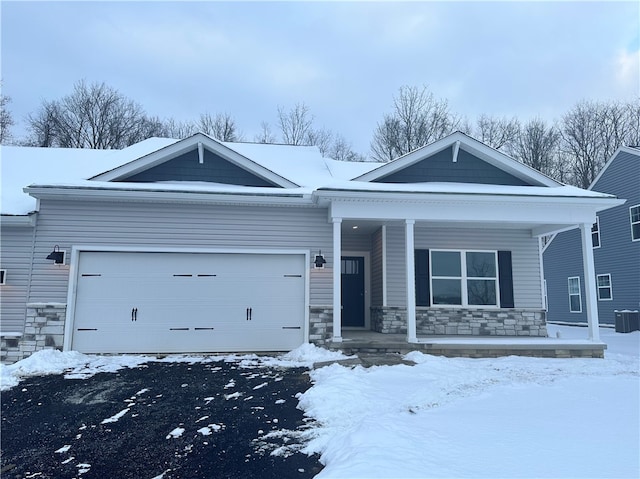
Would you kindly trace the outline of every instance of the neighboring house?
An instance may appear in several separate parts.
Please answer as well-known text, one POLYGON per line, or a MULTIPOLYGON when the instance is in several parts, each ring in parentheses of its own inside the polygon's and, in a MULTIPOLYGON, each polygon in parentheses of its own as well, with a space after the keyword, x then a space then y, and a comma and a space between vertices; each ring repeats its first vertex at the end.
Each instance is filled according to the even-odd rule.
MULTIPOLYGON (((616 310, 640 310, 640 148, 621 147, 613 155, 590 186, 589 190, 610 194, 626 199, 625 203, 599 213, 592 227, 589 247, 593 252, 595 267, 596 290, 598 314, 601 323, 614 324, 616 310)), ((556 235, 546 246, 543 254, 548 303, 548 320, 587 323, 584 272, 582 261, 583 256, 579 230, 570 230, 556 235)))
MULTIPOLYGON (((268 351, 289 350, 309 341, 319 344, 342 342, 345 329, 405 334, 409 344, 437 335, 464 336, 546 336, 543 284, 538 237, 579 225, 583 242, 591 240, 591 226, 598 212, 623 203, 613 196, 563 185, 458 131, 389 163, 347 163, 322 158, 315 147, 219 142, 201 133, 183 140, 150 139, 120 151, 74 150, 2 147, 2 269, 7 272, 1 288, 4 360, 15 360, 47 346, 93 353, 268 351)), ((587 302, 591 339, 597 340, 598 311, 587 302)), ((591 249, 584 254, 585 271, 593 273, 591 249)))

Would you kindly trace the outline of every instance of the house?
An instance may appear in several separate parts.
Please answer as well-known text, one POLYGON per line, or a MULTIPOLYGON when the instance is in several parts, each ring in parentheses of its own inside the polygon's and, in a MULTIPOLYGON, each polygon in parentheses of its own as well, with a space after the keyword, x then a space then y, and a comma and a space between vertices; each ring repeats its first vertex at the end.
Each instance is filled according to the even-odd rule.
MULTIPOLYGON (((2 147, 2 333, 4 361, 16 360, 46 346, 91 353, 150 353, 290 350, 306 342, 339 345, 355 330, 402 336, 405 345, 427 344, 433 338, 501 337, 538 339, 547 337, 539 238, 577 225, 583 243, 591 243, 591 226, 599 212, 623 203, 612 195, 565 186, 462 133, 457 132, 389 163, 350 163, 323 159, 315 147, 218 142, 201 133, 182 140, 150 139, 119 151, 75 150, 2 147)), ((598 342, 598 318, 595 302, 585 302, 593 355, 601 355, 605 346, 598 342)), ((583 254, 587 293, 596 291, 591 248, 583 254)))
MULTIPOLYGON (((591 230, 591 238, 586 248, 592 251, 594 257, 597 305, 600 322, 610 324, 615 323, 615 310, 640 310, 640 148, 621 147, 612 156, 590 186, 588 190, 611 194, 627 199, 626 203, 599 212, 591 230)), ((556 234, 544 249, 544 272, 547 286, 548 308, 548 319, 554 321, 587 323, 584 270, 582 266, 582 253, 580 234, 576 229, 556 234)))

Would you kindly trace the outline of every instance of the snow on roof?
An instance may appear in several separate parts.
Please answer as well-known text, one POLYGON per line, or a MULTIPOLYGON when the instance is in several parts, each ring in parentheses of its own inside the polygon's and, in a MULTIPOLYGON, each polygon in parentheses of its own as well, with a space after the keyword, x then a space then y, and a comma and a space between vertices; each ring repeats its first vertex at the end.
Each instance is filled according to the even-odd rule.
POLYGON ((102 172, 110 170, 124 163, 176 142, 172 139, 152 138, 121 150, 101 150, 70 148, 52 148, 5 146, 0 146, 0 180, 1 184, 0 205, 0 214, 24 215, 36 210, 36 200, 23 192, 23 188, 34 183, 43 184, 70 182, 84 180, 102 172))
POLYGON ((174 144, 180 140, 161 138, 151 138, 121 150, 100 150, 1 146, 0 153, 2 193, 0 199, 0 213, 11 215, 25 215, 36 210, 36 199, 23 192, 23 188, 30 185, 58 187, 116 190, 120 189, 146 191, 198 192, 232 194, 279 195, 309 195, 315 190, 377 192, 477 194, 565 197, 607 197, 608 195, 569 186, 548 187, 512 186, 459 183, 424 183, 398 184, 376 183, 352 180, 379 167, 382 163, 364 162, 344 162, 323 158, 317 147, 251 143, 221 143, 225 146, 276 174, 297 184, 301 188, 250 188, 243 186, 199 182, 125 183, 90 180, 88 179, 174 144))

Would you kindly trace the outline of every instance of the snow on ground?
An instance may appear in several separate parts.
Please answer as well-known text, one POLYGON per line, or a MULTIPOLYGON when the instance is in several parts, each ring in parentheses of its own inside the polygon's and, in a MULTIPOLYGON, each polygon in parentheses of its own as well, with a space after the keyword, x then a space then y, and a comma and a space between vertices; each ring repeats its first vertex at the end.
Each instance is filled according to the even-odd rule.
MULTIPOLYGON (((312 371, 313 387, 299 396, 299 405, 315 426, 295 433, 297 438, 308 440, 302 452, 320 454, 325 467, 317 478, 446 478, 471 477, 502 478, 640 478, 640 332, 621 334, 610 328, 601 328, 601 339, 609 345, 604 359, 544 359, 512 356, 494 359, 451 359, 414 352, 407 356, 416 366, 345 367, 335 364, 312 371)), ((39 352, 13 365, 0 367, 0 390, 15 387, 21 379, 32 376, 64 373, 68 379, 83 379, 99 372, 112 372, 159 359, 148 356, 98 356, 48 350, 39 352)), ((192 362, 237 361, 243 368, 268 367, 307 367, 314 363, 346 358, 340 354, 310 345, 304 345, 290 353, 277 357, 251 355, 205 356, 170 356, 161 360, 168 362, 192 362)), ((586 328, 549 325, 550 336, 568 339, 585 339, 587 334, 586 328)), ((204 435, 215 431, 217 425, 211 424, 197 431, 204 435)), ((179 433, 177 429, 168 434, 170 438, 179 433)), ((295 431, 275 431, 291 435, 295 431)))
MULTIPOLYGON (((601 327, 602 338, 609 346, 605 359, 545 359, 514 356, 494 359, 450 359, 413 352, 406 357, 416 362, 415 366, 388 366, 347 368, 335 364, 311 372, 314 387, 298 397, 306 415, 318 421, 318 426, 306 434, 311 440, 303 451, 320 454, 325 467, 317 478, 456 478, 461 477, 516 478, 611 478, 640 478, 640 383, 639 370, 640 332, 622 334, 601 327)), ((585 328, 549 325, 550 335, 584 339, 587 333, 585 328)))

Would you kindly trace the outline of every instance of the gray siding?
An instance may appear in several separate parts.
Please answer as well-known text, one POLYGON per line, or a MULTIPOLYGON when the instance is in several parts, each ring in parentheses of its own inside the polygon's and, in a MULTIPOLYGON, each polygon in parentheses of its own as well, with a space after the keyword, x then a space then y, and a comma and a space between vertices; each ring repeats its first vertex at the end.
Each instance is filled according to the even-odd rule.
MULTIPOLYGON (((601 247, 593 250, 596 274, 611 274, 613 301, 598 301, 598 314, 600 322, 613 324, 615 320, 614 311, 627 309, 640 310, 640 241, 632 242, 628 207, 640 204, 640 157, 622 151, 610 164, 597 183, 593 185, 592 190, 612 194, 627 200, 625 204, 599 213, 600 235, 601 247)), ((558 234, 545 251, 544 260, 549 302, 548 319, 554 321, 566 321, 587 322, 584 295, 584 282, 579 229, 558 234), (569 313, 567 276, 580 276, 583 299, 583 313, 569 313)))
POLYGON ((583 270, 582 249, 579 229, 574 229, 557 235, 546 249, 543 256, 544 260, 544 271, 547 288, 548 313, 546 318, 550 321, 587 322, 585 295, 585 287, 583 270), (569 310, 568 277, 580 277, 581 297, 581 313, 573 313, 569 310))
POLYGON ((461 149, 459 151, 457 162, 452 161, 453 156, 452 148, 448 148, 404 169, 377 180, 377 182, 390 183, 442 182, 474 183, 508 185, 529 186, 529 184, 484 161, 461 149))
POLYGON ((122 180, 126 182, 186 181, 193 181, 212 182, 248 186, 269 187, 278 186, 251 173, 207 150, 204 151, 204 162, 200 165, 198 150, 193 150, 178 157, 122 180))
MULTIPOLYGON (((416 224, 415 231, 415 249, 471 249, 508 250, 512 252, 512 264, 515 308, 542 309, 541 275, 537 239, 532 238, 529 230, 468 228, 433 228, 416 224)), ((405 285, 406 281, 404 250, 405 235, 403 226, 387 226, 387 265, 388 305, 406 307, 405 285)))
POLYGON ((371 268, 371 306, 383 306, 383 294, 382 247, 382 228, 380 228, 372 235, 371 268))
POLYGON ((2 226, 0 232, 0 268, 7 270, 6 284, 0 287, 0 331, 5 332, 23 332, 27 300, 33 238, 33 227, 14 227, 2 226))
POLYGON ((294 208, 160 204, 51 201, 42 200, 35 251, 33 280, 30 300, 36 302, 65 302, 67 295, 69 266, 55 266, 45 259, 55 243, 69 251, 73 245, 137 246, 167 248, 299 249, 308 250, 312 255, 321 249, 327 260, 327 267, 323 270, 311 270, 310 305, 326 305, 332 303, 331 265, 332 225, 328 223, 326 210, 317 208, 294 208))

